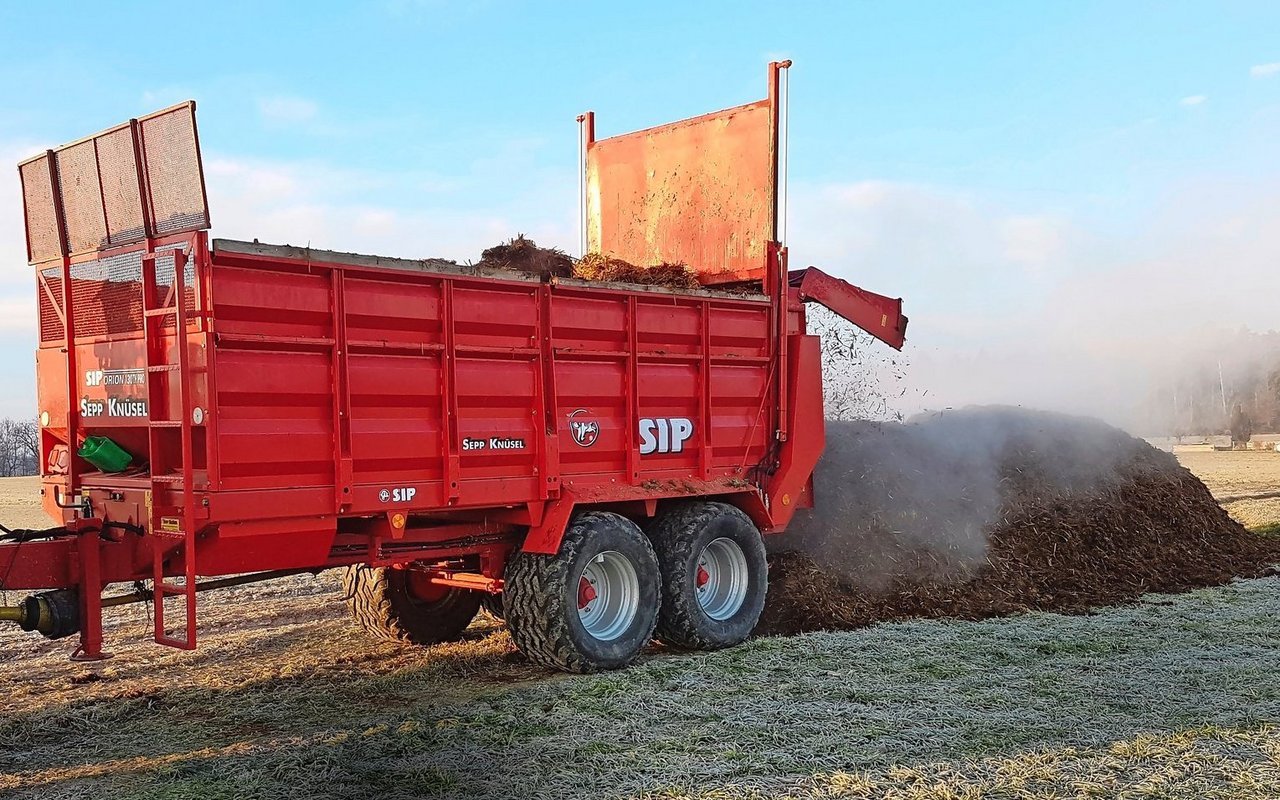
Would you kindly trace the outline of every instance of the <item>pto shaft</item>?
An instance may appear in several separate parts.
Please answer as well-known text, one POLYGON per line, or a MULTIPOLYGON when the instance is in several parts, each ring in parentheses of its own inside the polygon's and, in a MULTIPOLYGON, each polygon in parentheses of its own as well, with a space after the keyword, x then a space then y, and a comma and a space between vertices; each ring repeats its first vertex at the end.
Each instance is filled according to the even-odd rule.
POLYGON ((60 639, 78 632, 80 627, 78 593, 70 590, 55 590, 34 595, 25 599, 20 605, 11 607, 0 607, 0 622, 6 621, 17 623, 24 631, 37 631, 51 639, 60 639))

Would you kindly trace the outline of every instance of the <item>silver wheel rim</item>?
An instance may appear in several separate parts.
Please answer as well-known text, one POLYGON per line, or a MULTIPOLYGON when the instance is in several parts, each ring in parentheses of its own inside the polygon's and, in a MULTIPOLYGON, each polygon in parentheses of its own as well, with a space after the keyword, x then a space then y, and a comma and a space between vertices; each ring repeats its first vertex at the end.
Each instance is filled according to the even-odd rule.
POLYGON ((579 580, 577 598, 580 621, 587 633, 597 640, 608 641, 618 638, 630 627, 638 612, 640 591, 638 576, 634 566, 628 558, 618 551, 606 551, 597 555, 586 565, 579 580))
POLYGON ((699 556, 695 569, 695 593, 701 609, 711 619, 721 621, 731 618, 742 608, 747 595, 749 570, 746 557, 739 545, 731 539, 723 537, 711 541, 699 556))

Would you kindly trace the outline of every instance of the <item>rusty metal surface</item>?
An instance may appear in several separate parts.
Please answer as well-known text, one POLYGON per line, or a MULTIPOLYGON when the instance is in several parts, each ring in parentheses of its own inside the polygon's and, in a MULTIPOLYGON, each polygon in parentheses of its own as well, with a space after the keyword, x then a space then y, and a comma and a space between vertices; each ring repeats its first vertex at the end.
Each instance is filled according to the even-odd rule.
POLYGON ((88 140, 64 148, 56 152, 55 157, 68 246, 73 253, 87 252, 106 245, 106 219, 103 210, 102 194, 94 140, 88 140))
POLYGON ((144 236, 141 193, 133 135, 129 126, 124 126, 95 138, 107 226, 108 244, 114 246, 140 241, 144 236))
POLYGON ((152 238, 209 228, 209 219, 196 127, 194 102, 187 102, 115 127, 49 152, 18 165, 22 182, 29 262, 35 264, 66 256, 87 254, 152 238))
POLYGON ((54 194, 50 172, 49 156, 45 155, 23 163, 19 169, 22 186, 29 263, 36 263, 59 257, 61 253, 59 229, 54 209, 54 194))
POLYGON ((775 137, 773 104, 767 99, 678 122, 588 143, 587 157, 587 248, 645 266, 667 262, 687 264, 709 283, 735 275, 760 277, 767 263, 767 244, 774 232, 776 185, 773 155, 775 137))
POLYGON ((153 237, 208 228, 208 213, 194 115, 194 104, 154 114, 139 121, 144 153, 153 237))

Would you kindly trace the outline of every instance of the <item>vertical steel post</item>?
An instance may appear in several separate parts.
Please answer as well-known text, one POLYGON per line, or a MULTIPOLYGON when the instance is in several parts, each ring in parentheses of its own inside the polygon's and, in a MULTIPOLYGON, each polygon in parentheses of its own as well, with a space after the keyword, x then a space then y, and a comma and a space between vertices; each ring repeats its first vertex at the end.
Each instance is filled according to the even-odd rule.
POLYGON ((788 433, 788 409, 787 390, 789 378, 787 363, 787 328, 789 289, 786 267, 787 262, 785 250, 779 240, 779 156, 781 117, 781 71, 790 68, 791 61, 771 62, 768 69, 771 124, 770 166, 773 207, 770 243, 768 249, 766 270, 771 279, 766 281, 766 291, 771 291, 775 316, 775 352, 777 376, 777 401, 778 415, 775 436, 778 441, 786 441, 788 433))
POLYGON ((595 115, 593 111, 589 111, 577 117, 579 129, 579 231, 580 257, 587 255, 589 243, 588 225, 589 163, 589 151, 595 139, 595 115))
POLYGON ((102 608, 102 588, 100 550, 101 542, 98 531, 91 530, 80 534, 77 540, 77 549, 80 562, 81 627, 80 644, 71 657, 72 661, 97 661, 109 657, 103 653, 102 608))

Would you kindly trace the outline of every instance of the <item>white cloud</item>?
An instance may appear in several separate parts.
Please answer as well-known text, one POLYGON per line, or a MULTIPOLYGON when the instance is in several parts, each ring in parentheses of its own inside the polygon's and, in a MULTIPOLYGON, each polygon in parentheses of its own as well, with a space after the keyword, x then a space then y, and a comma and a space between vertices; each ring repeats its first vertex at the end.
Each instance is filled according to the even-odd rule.
MULTIPOLYGON (((27 264, 21 194, 18 180, 0 180, 0 262, 5 266, 0 271, 0 373, 5 376, 0 392, 0 416, 33 418, 35 403, 33 355, 36 336, 35 280, 33 271, 27 264)), ((12 165, 46 148, 42 143, 22 141, 0 141, 0 165, 12 165)))
POLYGON ((319 108, 315 102, 301 97, 282 95, 257 98, 257 106, 260 114, 264 121, 269 123, 286 125, 307 123, 313 121, 318 116, 319 108))
POLYGON ((1047 268, 1063 255, 1066 247, 1066 233, 1067 223, 1059 217, 1051 215, 1010 216, 999 225, 1004 245, 1004 255, 1010 261, 1038 271, 1047 268))
POLYGON ((0 335, 16 333, 33 334, 36 328, 35 287, 35 280, 32 278, 30 287, 26 287, 25 291, 0 296, 0 335))
POLYGON ((874 291, 903 297, 911 322, 900 412, 979 403, 1019 404, 1094 415, 1141 430, 1137 407, 1182 354, 1243 325, 1257 331, 1277 328, 1273 303, 1249 299, 1280 297, 1280 229, 1280 189, 1261 180, 1255 186, 1188 184, 1169 190, 1167 203, 1118 233, 1102 236, 1070 216, 1044 210, 1037 201, 1005 202, 952 189, 880 181, 845 186, 793 186, 792 266, 815 265, 874 291))
MULTIPOLYGON (((34 331, 34 312, 31 307, 34 290, 33 272, 27 268, 24 219, 20 183, 16 179, 0 182, 0 261, 7 267, 0 271, 0 331, 34 331)), ((0 165, 12 165, 41 151, 42 147, 34 143, 0 142, 0 165)))
POLYGON ((1250 75, 1254 78, 1267 78, 1280 74, 1280 62, 1273 62, 1255 65, 1250 68, 1250 75))
POLYGON ((1208 97, 1205 95, 1193 95, 1184 97, 1179 101, 1180 105, 1188 107, 1192 107, 1201 105, 1207 101, 1208 97))

